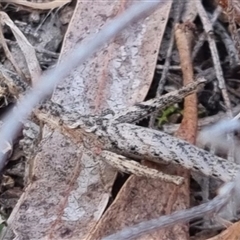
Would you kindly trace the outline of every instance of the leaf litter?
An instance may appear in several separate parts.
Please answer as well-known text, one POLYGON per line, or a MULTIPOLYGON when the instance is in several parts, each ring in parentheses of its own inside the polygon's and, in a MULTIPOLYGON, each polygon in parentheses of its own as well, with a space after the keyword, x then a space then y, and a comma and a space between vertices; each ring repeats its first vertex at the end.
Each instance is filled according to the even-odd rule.
MULTIPOLYGON (((114 109, 142 101, 145 97, 149 88, 154 71, 154 65, 156 61, 156 53, 152 55, 147 51, 158 51, 159 46, 161 45, 158 65, 158 69, 164 63, 166 54, 166 46, 164 52, 163 43, 167 44, 167 39, 171 34, 171 19, 171 1, 158 11, 165 16, 161 24, 158 28, 156 35, 149 28, 146 35, 137 43, 136 52, 141 56, 146 58, 133 58, 134 55, 133 46, 127 45, 126 36, 130 37, 129 44, 133 39, 137 39, 142 35, 138 33, 139 29, 132 28, 133 36, 129 36, 127 31, 119 38, 118 38, 103 51, 95 56, 95 65, 92 58, 84 67, 79 67, 79 71, 87 74, 80 77, 77 71, 73 73, 69 80, 58 86, 54 93, 53 98, 66 106, 77 109, 81 111, 93 111, 93 113, 99 113, 105 108, 110 107, 114 109), (136 76, 132 74, 131 70, 140 68, 146 65, 145 75, 140 82, 136 82, 136 76), (104 82, 107 76, 105 71, 110 71, 111 76, 120 76, 119 81, 123 81, 121 85, 114 86, 115 82, 108 81, 104 82), (125 59, 120 59, 115 49, 125 52, 125 59), (118 63, 125 60, 130 66, 123 65, 118 68, 118 63), (133 83, 125 83, 123 74, 128 74, 125 80, 132 79, 133 83), (72 89, 67 97, 63 90, 67 88, 72 89), (98 83, 87 82, 87 79, 95 78, 98 83), (148 37, 152 37, 151 45, 146 46, 148 37), (87 91, 92 88, 96 89, 94 93, 87 91), (144 49, 142 41, 146 38, 145 48, 144 49), (134 61, 132 62, 128 58, 129 54, 134 61), (86 98, 84 103, 83 95, 86 98), (137 86, 133 89, 134 84, 137 86)), ((85 185, 88 191, 80 193, 76 183, 81 184, 81 178, 77 169, 72 176, 72 178, 54 179, 48 179, 50 192, 60 192, 63 190, 57 188, 58 182, 70 181, 64 190, 65 194, 69 194, 68 205, 61 209, 61 204, 49 214, 62 216, 62 220, 56 225, 53 225, 55 230, 50 235, 58 239, 64 238, 72 231, 73 236, 81 237, 86 236, 90 239, 97 239, 109 233, 120 229, 132 224, 156 217, 163 211, 167 214, 170 214, 171 203, 166 206, 168 199, 166 192, 168 187, 162 187, 162 183, 157 180, 144 179, 133 176, 128 178, 115 200, 102 217, 101 217, 109 201, 112 202, 111 193, 111 187, 113 185, 115 177, 115 172, 107 166, 103 165, 95 169, 98 173, 85 172, 83 176, 87 179, 90 176, 97 177, 93 183, 89 182, 90 185, 85 185), (87 216, 83 221, 81 218, 81 232, 76 231, 79 226, 74 218, 78 218, 76 214, 72 214, 69 210, 77 204, 74 200, 76 197, 83 200, 86 196, 86 201, 89 205, 82 206, 84 211, 89 214, 87 209, 91 206, 87 194, 92 194, 96 191, 101 197, 96 199, 95 208, 92 213, 97 215, 97 217, 87 216), (74 220, 75 227, 71 229, 70 219, 74 220), (105 174, 107 168, 109 176, 105 174), (159 199, 159 194, 164 197, 159 199), (137 213, 138 219, 134 219, 137 213), (99 181, 102 184, 95 184, 99 181), (129 210, 125 210, 128 205, 129 210), (69 216, 63 221, 64 217, 69 216), (153 187, 155 183, 157 186, 153 187)), ((50 67, 56 63, 56 57, 61 46, 61 39, 63 39, 64 32, 62 23, 58 24, 59 29, 58 34, 53 37, 59 41, 54 44, 48 45, 51 39, 41 45, 36 38, 32 37, 38 32, 43 39, 45 38, 42 32, 48 33, 52 32, 53 27, 44 23, 57 20, 64 8, 53 11, 48 17, 48 13, 41 12, 40 22, 41 28, 37 29, 29 19, 32 9, 39 11, 50 9, 49 5, 57 7, 61 7, 70 1, 66 1, 59 5, 54 5, 57 1, 41 3, 28 2, 21 4, 24 8, 16 13, 24 13, 18 20, 25 24, 34 34, 26 34, 27 38, 23 36, 17 27, 8 17, 4 11, 2 14, 4 23, 9 25, 15 36, 15 40, 11 35, 10 30, 3 30, 2 44, 5 49, 6 58, 1 60, 3 64, 1 74, 4 78, 1 81, 3 85, 2 98, 6 106, 7 104, 17 101, 17 94, 9 88, 9 84, 6 87, 7 78, 15 78, 20 77, 24 80, 32 80, 37 79, 42 70, 50 67), (3 89, 8 87, 9 91, 3 89), (11 48, 7 50, 6 46, 11 48), (13 50, 15 45, 15 53, 13 50)), ((223 41, 223 33, 219 33, 215 36, 217 39, 217 50, 214 54, 219 57, 228 89, 235 89, 236 91, 230 93, 228 103, 224 102, 220 92, 216 85, 215 74, 211 74, 206 75, 208 69, 214 73, 212 62, 208 60, 211 56, 205 39, 202 46, 193 60, 193 65, 194 73, 204 75, 212 78, 211 80, 198 96, 199 103, 205 110, 206 117, 213 117, 221 111, 231 111, 231 108, 239 104, 239 96, 236 94, 239 87, 239 76, 238 67, 230 65, 232 56, 226 54, 227 51, 223 41)), ((61 151, 54 142, 58 141, 64 146, 69 147, 67 155, 62 160, 71 159, 86 158, 81 167, 72 162, 68 163, 71 167, 88 169, 88 161, 94 160, 94 157, 88 154, 81 156, 81 150, 75 148, 73 144, 58 134, 44 127, 40 153, 37 158, 41 161, 50 154, 52 149, 58 149, 59 154, 51 158, 56 160, 62 158, 61 151), (49 142, 53 141, 50 145, 49 142)), ((76 29, 79 19, 78 14, 78 4, 75 8, 73 17, 62 44, 62 49, 60 53, 60 62, 62 57, 81 37, 81 42, 92 31, 94 31, 94 27, 99 27, 105 20, 104 15, 101 16, 97 13, 103 11, 104 6, 96 6, 96 16, 99 16, 99 22, 93 23, 88 13, 83 11, 81 16, 82 26, 83 29, 76 35, 76 29)), ((19 177, 24 175, 16 172, 8 175, 2 178, 2 192, 0 199, 8 199, 10 204, 6 207, 2 204, 3 217, 7 218, 16 203, 17 199, 21 194, 22 189, 27 187, 25 191, 31 191, 36 194, 36 199, 33 193, 34 200, 38 201, 38 191, 45 191, 36 182, 26 186, 23 180, 26 176, 19 180, 19 177), (6 196, 9 189, 15 192, 16 198, 12 202, 10 196, 6 196)), ((190 181, 196 185, 191 189, 194 193, 191 197, 191 202, 181 207, 185 208, 195 205, 212 198, 220 183, 209 179, 204 183, 208 185, 207 190, 199 186, 199 179, 190 181), (203 199, 204 195, 208 199, 203 199)), ((169 89, 177 89, 182 83, 182 74, 179 70, 171 69, 171 66, 178 66, 183 63, 177 52, 177 48, 173 46, 170 62, 169 70, 166 77, 166 83, 163 90, 164 94, 169 89)), ((9 158, 9 163, 6 168, 6 172, 21 164, 28 165, 24 159, 24 154, 16 154, 21 152, 19 141, 22 137, 22 132, 21 130, 14 143, 8 143, 11 150, 13 147, 13 154, 20 155, 19 159, 11 161, 12 154, 9 158)), ((198 18, 194 21, 196 14, 196 8, 192 6, 184 17, 184 19, 191 20, 196 24, 195 41, 202 30, 202 26, 198 18)), ((45 165, 47 161, 38 166, 34 165, 35 172, 30 174, 27 178, 33 179, 38 175, 43 175, 47 177, 49 171, 42 173, 43 169, 47 169, 45 165)), ((182 202, 186 201, 190 194, 188 187, 184 190, 184 194, 180 194, 179 199, 177 196, 180 190, 176 188, 172 193, 172 199, 182 202)), ((200 232, 208 226, 200 221, 200 223, 192 223, 191 230, 196 239, 200 232)), ((116 15, 119 11, 123 11, 125 6, 112 3, 109 7, 109 11, 116 15)), ((155 79, 159 79, 162 71, 156 70, 153 83, 147 97, 150 97, 154 92, 155 79)), ((204 1, 205 6, 212 10, 217 6, 218 2, 208 2, 204 1)), ((156 231, 156 234, 148 235, 149 239, 156 239, 164 234, 156 231)), ((187 225, 181 225, 185 233, 187 239, 189 230, 187 225)), ((9 15, 13 11, 9 5, 5 5, 5 10, 9 15)), ((221 148, 220 151, 215 153, 225 157, 229 154, 225 151, 221 152, 221 148)), ((228 30, 222 22, 221 17, 216 22, 224 27, 226 33, 228 30)), ((179 237, 180 230, 174 227, 175 238, 179 237)), ((238 235, 237 231, 229 229, 229 234, 238 235)), ((26 203, 29 197, 25 194, 22 206, 26 203)), ((18 216, 15 206, 15 212, 13 211, 12 216, 18 216)), ((5 2, 17 5, 17 3, 9 0, 5 2)), ((210 225, 213 232, 215 227, 219 228, 219 223, 218 226, 210 225)), ((147 167, 154 164, 144 161, 147 167)), ((29 222, 32 218, 33 212, 29 213, 29 222)), ((33 120, 36 124, 41 125, 33 116, 33 120)), ((179 123, 179 119, 176 119, 177 122, 173 122, 172 125, 179 123)), ((156 16, 151 24, 159 18, 156 16)), ((4 111, 10 107, 3 106, 4 111)), ((191 134, 187 127, 186 133, 191 134)), ((167 234, 165 239, 171 239, 167 234)), ((26 210, 23 210, 22 214, 26 214, 26 210)), ((51 222, 55 219, 47 218, 51 222)), ((194 116, 191 113, 188 119, 194 116)), ((19 224, 17 219, 14 224, 19 224)), ((108 20, 108 12, 105 16, 108 20)), ((141 125, 147 124, 141 121, 141 125)), ((233 140, 237 141, 236 135, 233 140)), ((29 232, 34 231, 31 227, 29 232)), ((237 10, 234 16, 236 19, 237 10)), ((70 166, 63 166, 68 169, 70 166)), ((196 124, 196 119, 192 121, 196 124)), ((234 218, 238 219, 237 214, 234 218)), ((65 197, 59 199, 68 199, 65 197)), ((54 164, 58 164, 57 160, 54 164)))

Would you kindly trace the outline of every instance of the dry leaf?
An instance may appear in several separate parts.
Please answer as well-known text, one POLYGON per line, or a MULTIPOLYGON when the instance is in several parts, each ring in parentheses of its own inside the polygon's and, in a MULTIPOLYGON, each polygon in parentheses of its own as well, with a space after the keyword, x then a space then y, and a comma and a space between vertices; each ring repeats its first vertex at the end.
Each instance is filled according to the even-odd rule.
MULTIPOLYGON (((54 239, 82 239, 88 236, 100 218, 108 202, 112 185, 115 177, 115 171, 102 162, 98 162, 94 153, 90 150, 73 144, 57 132, 52 132, 45 127, 43 136, 42 149, 37 156, 34 163, 34 180, 26 189, 8 221, 18 238, 43 239, 49 238, 54 239)), ((61 85, 57 87, 53 95, 53 100, 85 114, 89 113, 96 114, 109 107, 114 110, 128 106, 142 100, 145 96, 151 83, 157 58, 157 54, 164 28, 167 18, 163 20, 162 16, 157 12, 145 20, 135 24, 125 31, 110 44, 73 72, 61 85)), ((99 30, 109 20, 123 11, 133 1, 121 2, 109 2, 103 1, 95 4, 91 1, 77 1, 77 5, 64 41, 61 58, 79 42, 89 41, 89 35, 99 30)))
MULTIPOLYGON (((133 224, 159 216, 162 212, 169 199, 169 195, 168 198, 161 189, 163 189, 163 185, 161 181, 153 179, 140 178, 135 176, 131 176, 122 188, 114 202, 106 212, 100 221, 94 232, 90 235, 88 239, 97 239, 115 232, 127 226, 133 225, 133 224), (166 198, 162 202, 158 200, 160 195, 164 195, 166 198), (159 191, 155 190, 159 189, 159 191)), ((172 1, 168 1, 155 13, 151 17, 152 24, 163 19, 167 20, 172 5, 172 1)), ((161 41, 164 31, 167 22, 162 20, 161 25, 158 25, 159 29, 159 36, 154 39, 155 41, 150 41, 152 44, 152 50, 157 48, 153 47, 155 45, 159 45, 161 41)), ((144 235, 142 239, 159 239, 159 235, 158 234, 144 235)), ((148 75, 152 75, 154 71, 154 65, 148 68, 148 75)), ((150 64, 151 62, 149 54, 145 59, 145 64, 150 64)), ((173 192, 171 197, 175 200, 175 193, 173 192)), ((178 207, 176 204, 173 208, 175 211, 178 207)), ((144 84, 144 77, 140 82, 144 84)), ((137 98, 143 99, 144 95, 140 97, 137 98)), ((151 36, 148 36, 147 40, 151 36)), ((165 210, 169 211, 170 209, 165 210)))
POLYGON ((8 3, 19 5, 26 7, 28 7, 32 9, 45 10, 50 10, 56 8, 61 7, 70 2, 72 1, 70 0, 57 0, 49 2, 41 3, 31 2, 24 0, 3 0, 3 2, 8 3))
POLYGON ((240 240, 240 222, 237 222, 233 224, 224 231, 222 232, 218 235, 214 237, 207 239, 208 240, 240 240))
POLYGON ((218 4, 223 8, 226 15, 232 15, 227 17, 230 17, 234 18, 234 19, 239 25, 240 23, 240 4, 238 0, 218 0, 218 4), (231 11, 228 10, 228 8, 231 3, 232 8, 231 6, 231 11))
POLYGON ((35 50, 34 48, 28 41, 21 31, 19 30, 5 12, 0 12, 1 23, 3 24, 3 23, 9 26, 11 29, 23 54, 24 54, 25 58, 31 78, 32 84, 35 84, 39 78, 41 74, 41 69, 39 63, 37 59, 35 50))

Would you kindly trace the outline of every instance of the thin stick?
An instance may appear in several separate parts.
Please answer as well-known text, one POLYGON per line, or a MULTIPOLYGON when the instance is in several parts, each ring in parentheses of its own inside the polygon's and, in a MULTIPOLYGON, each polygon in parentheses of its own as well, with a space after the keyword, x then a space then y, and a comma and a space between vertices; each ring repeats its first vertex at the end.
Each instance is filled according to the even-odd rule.
POLYGON ((226 86, 225 81, 223 77, 223 72, 221 66, 215 41, 214 40, 212 24, 209 19, 207 14, 204 8, 203 8, 201 0, 195 0, 199 15, 203 24, 204 29, 207 35, 207 37, 210 49, 216 74, 217 80, 218 78, 219 88, 221 89, 223 97, 227 110, 227 114, 229 118, 233 117, 231 109, 231 104, 226 90, 226 86))
POLYGON ((174 20, 173 28, 171 33, 171 37, 169 41, 169 47, 168 45, 167 55, 165 60, 164 67, 159 84, 157 90, 157 95, 155 96, 159 97, 162 93, 164 89, 164 84, 165 86, 167 74, 170 66, 171 57, 173 48, 174 47, 174 43, 175 35, 174 36, 175 29, 175 25, 179 22, 182 10, 184 5, 184 1, 178 1, 178 7, 175 19, 174 20))
MULTIPOLYGON (((174 36, 175 28, 174 30, 175 25, 179 22, 182 10, 184 5, 184 1, 180 0, 178 0, 178 7, 175 19, 174 20, 173 28, 171 33, 171 37, 169 41, 169 44, 165 61, 164 66, 162 73, 161 78, 159 82, 156 94, 157 97, 159 97, 162 93, 164 89, 164 86, 166 82, 167 75, 169 70, 172 52, 174 45, 174 36)), ((157 117, 157 113, 155 113, 150 117, 149 126, 150 128, 154 128, 154 125, 156 117, 157 117)))
MULTIPOLYGON (((196 44, 195 44, 192 56, 192 59, 195 59, 196 56, 199 51, 203 45, 206 39, 206 33, 204 32, 205 33, 201 33, 196 44)), ((208 14, 208 15, 210 19, 210 23, 211 21, 212 25, 215 25, 218 19, 219 14, 220 16, 221 11, 220 7, 217 7, 217 8, 214 12, 213 14, 208 14)))
MULTIPOLYGON (((210 48, 214 66, 219 87, 221 90, 224 101, 226 108, 227 117, 231 119, 233 116, 232 110, 231 108, 231 104, 226 87, 225 81, 223 76, 223 72, 221 66, 217 48, 214 39, 212 24, 209 19, 207 14, 202 4, 201 0, 195 0, 199 15, 203 24, 204 29, 207 35, 207 39, 209 44, 209 48, 210 48)), ((229 148, 228 155, 228 160, 233 161, 234 161, 234 143, 231 134, 228 134, 227 139, 231 144, 231 147, 229 148)))
MULTIPOLYGON (((31 91, 27 93, 25 97, 20 102, 15 110, 6 116, 4 120, 5 124, 2 128, 0 134, 0 149, 4 149, 4 142, 12 139, 21 125, 20 121, 22 121, 30 114, 32 110, 38 103, 52 92, 53 88, 71 72, 75 68, 84 62, 94 53, 107 43, 111 39, 118 34, 129 25, 137 21, 142 18, 146 17, 156 9, 159 4, 165 2, 162 0, 157 0, 153 1, 143 1, 130 7, 122 14, 118 16, 104 27, 102 29, 97 35, 91 36, 89 41, 84 44, 78 44, 72 52, 66 56, 64 60, 56 67, 47 72, 41 76, 38 82, 31 91)), ((2 157, 2 153, 0 150, 0 171, 6 165, 2 157)))
POLYGON ((227 32, 225 27, 218 21, 215 24, 215 32, 222 37, 220 38, 225 46, 226 51, 228 52, 229 60, 229 67, 232 69, 238 65, 239 61, 239 57, 237 51, 237 50, 234 43, 232 39, 227 32))

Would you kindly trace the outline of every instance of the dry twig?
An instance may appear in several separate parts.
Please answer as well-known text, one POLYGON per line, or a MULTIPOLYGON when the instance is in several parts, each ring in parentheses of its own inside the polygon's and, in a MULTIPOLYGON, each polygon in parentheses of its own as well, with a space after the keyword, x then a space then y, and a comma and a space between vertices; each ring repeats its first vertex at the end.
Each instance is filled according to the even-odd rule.
MULTIPOLYGON (((219 87, 221 90, 225 105, 228 118, 232 118, 233 116, 231 106, 231 104, 226 87, 225 81, 223 76, 223 72, 221 66, 217 48, 214 39, 212 24, 209 19, 207 14, 202 4, 201 0, 195 0, 199 15, 203 24, 204 29, 207 35, 207 39, 209 44, 209 48, 210 48, 214 66, 219 87)), ((233 158, 234 152, 234 145, 233 140, 231 134, 229 134, 228 137, 228 141, 232 142, 231 143, 231 146, 228 152, 228 157, 229 161, 234 161, 234 156, 233 158)))
MULTIPOLYGON (((156 95, 159 96, 161 95, 164 89, 164 86, 166 82, 167 75, 169 71, 170 64, 172 52, 174 45, 174 29, 175 25, 179 22, 182 10, 183 10, 184 5, 184 1, 180 1, 182 0, 178 1, 178 6, 175 19, 174 18, 173 28, 171 33, 171 37, 169 41, 169 44, 165 61, 164 66, 162 73, 161 78, 159 82, 157 90, 156 95)), ((149 126, 152 128, 154 128, 154 124, 156 119, 156 114, 158 113, 154 113, 150 118, 149 126)))
POLYGON ((207 35, 207 38, 211 52, 214 66, 216 74, 216 76, 218 80, 219 88, 221 89, 223 97, 227 110, 227 114, 229 118, 232 118, 232 114, 231 105, 226 88, 225 80, 224 80, 223 76, 223 72, 221 66, 215 41, 214 40, 212 24, 209 19, 207 14, 200 0, 195 0, 198 10, 199 15, 203 24, 204 29, 207 35))

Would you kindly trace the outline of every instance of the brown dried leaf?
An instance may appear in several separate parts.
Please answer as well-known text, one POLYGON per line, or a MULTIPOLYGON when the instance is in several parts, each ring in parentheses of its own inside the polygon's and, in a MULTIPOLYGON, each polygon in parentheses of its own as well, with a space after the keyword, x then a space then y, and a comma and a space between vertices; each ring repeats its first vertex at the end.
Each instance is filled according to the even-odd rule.
POLYGON ((217 235, 217 236, 210 238, 206 239, 209 240, 239 240, 240 238, 240 222, 237 222, 233 224, 224 231, 217 235))
MULTIPOLYGON (((77 146, 57 132, 53 132, 45 127, 43 135, 42 148, 35 159, 33 171, 33 182, 28 186, 9 219, 8 223, 19 238, 30 239, 86 239, 100 218, 108 202, 116 172, 103 162, 99 162, 92 150, 77 146)), ((143 21, 135 24, 126 30, 110 44, 73 72, 61 85, 57 87, 53 95, 53 100, 85 114, 92 114, 99 113, 106 108, 117 109, 122 108, 143 100, 151 83, 157 57, 157 53, 163 34, 171 4, 167 3, 162 14, 158 11, 143 21)), ((61 55, 60 61, 69 50, 73 49, 76 43, 89 41, 89 36, 99 30, 109 20, 123 11, 133 1, 117 2, 101 1, 96 4, 91 1, 77 1, 77 5, 65 38, 61 55)))
POLYGON ((61 7, 70 2, 72 1, 70 0, 57 0, 49 2, 43 3, 30 2, 25 0, 3 0, 2 2, 14 4, 19 5, 33 9, 44 10, 50 10, 56 8, 61 7))
MULTIPOLYGON (((114 202, 109 208, 101 219, 94 232, 90 235, 88 239, 98 239, 104 236, 115 232, 127 226, 133 225, 133 224, 159 216, 168 202, 170 198, 160 189, 164 189, 162 181, 152 179, 140 178, 135 176, 131 176, 122 188, 114 202), (165 201, 159 201, 159 196, 165 195, 165 201)), ((161 18, 167 20, 171 7, 172 1, 167 1, 153 16, 152 23, 160 21, 161 18)), ((158 25, 159 29, 159 35, 152 44, 152 46, 160 44, 166 23, 162 21, 162 25, 158 25)), ((156 232, 144 235, 141 239, 159 239, 159 234, 161 234, 161 239, 169 239, 170 235, 169 235, 164 238, 161 232, 156 232)), ((171 209, 169 208, 165 211, 176 210, 180 207, 176 204, 171 209)), ((154 68, 148 68, 148 75, 152 75, 154 68)), ((146 65, 150 63, 149 55, 145 60, 146 65)), ((173 191, 171 198, 175 201, 175 192, 173 191)), ((142 78, 140 85, 144 84, 144 78, 142 78)), ((171 184, 171 190, 175 188, 174 184, 171 184)), ((155 47, 151 49, 154 51, 155 47)), ((144 94, 140 97, 143 98, 144 94)))
POLYGON ((240 24, 240 5, 239 0, 218 0, 218 4, 223 8, 224 12, 228 17, 228 18, 231 17, 229 18, 234 18, 235 21, 239 24, 240 24), (228 9, 231 4, 231 11, 228 10, 228 9), (229 16, 230 15, 232 16, 229 16))
POLYGON ((229 24, 229 29, 233 40, 239 56, 240 56, 240 41, 239 32, 237 27, 236 24, 240 25, 240 4, 239 0, 218 0, 218 4, 223 7, 223 12, 225 15, 229 24))
MULTIPOLYGON (((99 239, 103 236, 112 234, 128 226, 131 226, 140 222, 153 219, 163 215, 167 215, 184 207, 184 205, 178 201, 179 187, 174 184, 168 184, 168 186, 171 190, 166 193, 165 183, 156 179, 150 179, 131 176, 124 185, 113 203, 106 212, 100 222, 96 231, 89 239, 99 239)), ((180 232, 178 229, 180 225, 171 228, 171 232, 164 229, 159 231, 153 231, 150 233, 144 234, 136 240, 143 240, 147 239, 156 240, 183 239, 184 235, 184 231, 180 232)), ((185 225, 181 225, 186 231, 188 230, 185 225)), ((153 167, 153 164, 149 163, 148 167, 153 167)), ((186 195, 183 191, 182 195, 186 195)), ((158 170, 162 170, 160 167, 158 170)))
POLYGON ((29 42, 23 34, 16 26, 5 12, 0 12, 1 24, 5 24, 10 27, 18 44, 24 55, 27 65, 31 78, 32 83, 35 84, 37 80, 40 77, 41 73, 41 69, 39 63, 37 59, 35 50, 34 48, 29 42))

